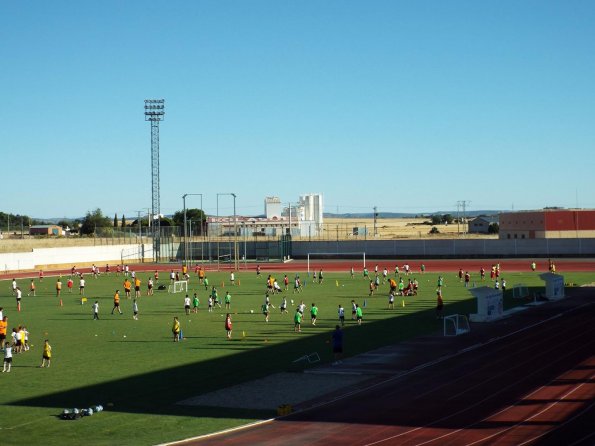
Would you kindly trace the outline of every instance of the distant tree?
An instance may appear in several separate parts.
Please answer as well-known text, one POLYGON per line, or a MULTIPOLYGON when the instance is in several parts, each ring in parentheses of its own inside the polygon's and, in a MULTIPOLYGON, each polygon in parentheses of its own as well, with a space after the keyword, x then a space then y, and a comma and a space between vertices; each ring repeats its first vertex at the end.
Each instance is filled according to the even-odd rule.
POLYGON ((453 223, 454 219, 452 215, 450 214, 444 214, 441 219, 442 223, 451 224, 453 223))
POLYGON ((60 220, 57 224, 63 228, 64 229, 67 227, 72 227, 74 222, 67 220, 63 219, 65 220, 60 220))
MULTIPOLYGON (((149 224, 149 220, 148 217, 146 218, 141 218, 140 223, 141 221, 141 226, 146 228, 149 224)), ((133 227, 137 227, 139 223, 139 221, 140 220, 136 219, 129 225, 133 227)))
POLYGON ((440 233, 439 229, 435 226, 433 226, 429 232, 429 234, 438 234, 440 233))
MULTIPOLYGON (((187 221, 192 220, 194 229, 196 227, 195 234, 197 230, 199 234, 202 234, 202 229, 206 220, 206 216, 203 210, 192 208, 194 209, 186 209, 186 217, 187 221), (202 224, 197 223, 201 222, 202 224)), ((184 224, 184 214, 183 209, 182 211, 178 211, 173 215, 172 219, 174 226, 179 226, 183 228, 184 224)))
POLYGON ((121 227, 124 228, 126 227, 126 222, 125 215, 123 215, 122 218, 121 223, 121 227))
POLYGON ((437 225, 442 223, 442 216, 438 214, 436 214, 431 216, 431 224, 433 225, 437 225))
POLYGON ((118 221, 117 212, 114 216, 113 225, 114 228, 117 228, 118 226, 118 221))
POLYGON ((15 229, 18 227, 20 231, 21 223, 25 226, 32 224, 43 224, 41 223, 37 223, 28 216, 24 215, 15 215, 13 214, 0 212, 0 228, 8 228, 9 224, 11 228, 15 229))
POLYGON ((81 234, 87 235, 95 233, 98 228, 103 228, 110 227, 111 223, 110 219, 104 216, 100 208, 98 208, 93 211, 87 213, 82 222, 82 225, 80 229, 81 234))
POLYGON ((497 223, 491 223, 488 227, 488 233, 491 234, 498 234, 499 232, 499 224, 497 223))
POLYGON ((160 226, 164 227, 168 226, 166 227, 174 226, 172 219, 171 219, 167 217, 161 217, 160 220, 160 226))

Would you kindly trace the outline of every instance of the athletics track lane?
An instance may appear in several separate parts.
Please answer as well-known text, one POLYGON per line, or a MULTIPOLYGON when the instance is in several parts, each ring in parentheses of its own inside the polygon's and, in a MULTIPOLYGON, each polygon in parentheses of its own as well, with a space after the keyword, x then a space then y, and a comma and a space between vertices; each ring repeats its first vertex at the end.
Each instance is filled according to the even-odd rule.
MULTIPOLYGON (((378 263, 380 272, 385 266, 392 275, 396 264, 401 268, 406 263, 410 263, 412 275, 420 275, 420 264, 424 264, 428 273, 438 273, 457 272, 460 268, 471 273, 472 279, 477 278, 481 267, 485 268, 488 278, 491 265, 500 263, 502 276, 510 272, 529 272, 532 259, 437 259, 409 261, 405 259, 366 259, 366 266, 373 274, 374 266, 378 263)), ((348 273, 352 266, 357 274, 361 276, 362 264, 362 258, 350 260, 339 259, 310 260, 310 269, 317 271, 322 268, 324 272, 341 272, 348 273)), ((559 274, 566 272, 595 272, 595 259, 554 259, 559 274)), ((284 263, 260 263, 262 274, 266 274, 277 271, 284 272, 305 272, 308 268, 308 261, 299 259, 284 263)), ((140 263, 142 264, 129 264, 130 268, 138 272, 151 272, 157 270, 161 272, 168 272, 172 270, 181 271, 181 263, 167 264, 140 263)), ((29 271, 23 272, 7 271, 2 274, 2 279, 38 277, 38 271, 29 271)), ((60 274, 66 276, 70 275, 71 268, 64 269, 44 270, 45 275, 49 277, 60 274)), ((240 262, 238 271, 255 273, 257 263, 244 264, 240 262)), ((547 261, 543 259, 537 259, 537 270, 535 274, 547 272, 547 261)), ((234 269, 232 264, 220 264, 218 269, 222 272, 228 272, 234 269)), ((217 271, 217 264, 204 264, 206 272, 217 271)), ((89 266, 77 267, 77 271, 86 274, 90 274, 91 270, 89 266)), ((116 263, 110 263, 111 274, 115 274, 116 263)), ((105 264, 97 264, 102 274, 105 270, 105 264)), ((195 277, 193 265, 189 269, 191 277, 195 277)), ((168 280, 168 276, 162 278, 168 280)))
POLYGON ((501 336, 481 347, 470 350, 400 378, 394 379, 342 400, 252 428, 185 443, 195 445, 398 445, 529 445, 593 444, 595 437, 592 424, 595 396, 595 305, 590 297, 573 303, 578 307, 573 309, 568 305, 561 310, 549 304, 536 309, 533 317, 519 315, 520 321, 532 327, 508 336, 501 336))

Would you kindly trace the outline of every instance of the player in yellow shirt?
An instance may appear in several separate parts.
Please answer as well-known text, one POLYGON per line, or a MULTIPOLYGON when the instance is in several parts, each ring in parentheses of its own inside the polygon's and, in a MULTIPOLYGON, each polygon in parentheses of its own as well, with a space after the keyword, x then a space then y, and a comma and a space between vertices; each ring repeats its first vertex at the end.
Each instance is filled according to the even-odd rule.
POLYGON ((141 281, 137 276, 134 280, 135 286, 135 297, 137 297, 137 298, 141 296, 141 290, 140 292, 141 285, 141 281))
POLYGON ((180 333, 180 325, 179 321, 177 317, 174 317, 172 328, 173 338, 174 343, 179 341, 180 333))
POLYGON ((49 340, 46 339, 44 344, 43 351, 42 362, 40 366, 40 368, 41 368, 45 367, 47 362, 47 367, 49 368, 51 364, 51 354, 52 348, 50 344, 49 345, 49 340))

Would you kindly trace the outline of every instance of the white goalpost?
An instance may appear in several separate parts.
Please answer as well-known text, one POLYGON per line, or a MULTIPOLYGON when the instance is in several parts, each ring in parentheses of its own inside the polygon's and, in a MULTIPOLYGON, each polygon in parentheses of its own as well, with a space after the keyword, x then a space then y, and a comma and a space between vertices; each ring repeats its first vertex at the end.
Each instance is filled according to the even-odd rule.
POLYGON ((188 281, 184 280, 185 281, 176 281, 169 285, 168 288, 168 293, 173 293, 188 292, 188 281))
POLYGON ((468 320, 466 316, 457 314, 445 316, 443 320, 444 330, 444 336, 456 336, 470 332, 470 328, 468 320))
POLYGON ((343 252, 339 253, 325 252, 318 252, 314 253, 307 253, 307 269, 308 275, 310 272, 310 259, 343 259, 347 258, 349 259, 353 259, 358 262, 361 260, 362 264, 361 265, 362 271, 366 266, 366 252, 343 252))

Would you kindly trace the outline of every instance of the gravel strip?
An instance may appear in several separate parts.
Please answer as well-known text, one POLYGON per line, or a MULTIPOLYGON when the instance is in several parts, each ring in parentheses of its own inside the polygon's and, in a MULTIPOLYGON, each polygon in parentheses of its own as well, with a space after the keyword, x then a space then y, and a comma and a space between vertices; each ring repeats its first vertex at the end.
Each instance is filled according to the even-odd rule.
POLYGON ((319 375, 299 373, 277 373, 264 378, 252 381, 191 398, 178 402, 181 405, 222 407, 252 409, 276 409, 282 405, 288 404, 293 405, 314 399, 326 394, 345 388, 345 392, 353 390, 353 385, 369 379, 369 376, 357 375, 319 375))

